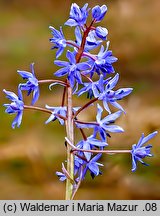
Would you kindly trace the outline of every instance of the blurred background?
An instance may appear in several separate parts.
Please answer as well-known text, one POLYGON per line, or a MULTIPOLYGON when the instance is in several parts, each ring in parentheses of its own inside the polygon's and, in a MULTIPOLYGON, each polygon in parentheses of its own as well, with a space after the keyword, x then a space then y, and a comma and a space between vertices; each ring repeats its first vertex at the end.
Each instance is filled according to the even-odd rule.
MULTIPOLYGON (((52 37, 48 26, 51 25, 57 28, 65 22, 68 18, 70 7, 72 1, 68 0, 55 1, 51 0, 40 1, 36 0, 25 1, 19 0, 0 0, 0 67, 1 71, 0 82, 0 178, 0 199, 64 199, 64 194, 65 184, 60 182, 55 174, 57 170, 61 171, 61 163, 66 159, 64 143, 65 130, 57 123, 44 124, 49 115, 31 111, 26 111, 23 116, 23 121, 20 128, 14 130, 10 127, 14 116, 4 113, 3 103, 9 103, 2 91, 3 88, 16 92, 18 83, 22 81, 17 74, 17 69, 30 71, 30 63, 35 62, 35 71, 38 78, 40 79, 53 77, 53 72, 57 69, 53 64, 55 57, 55 51, 50 50, 51 46, 48 39, 52 37)), ((160 128, 160 16, 159 10, 160 6, 160 0, 114 0, 98 1, 88 0, 89 8, 98 5, 107 4, 108 8, 107 14, 101 25, 106 27, 109 31, 108 39, 114 54, 119 60, 114 66, 116 71, 120 73, 119 87, 134 87, 134 92, 120 103, 128 113, 120 118, 117 124, 121 126, 125 129, 125 133, 116 135, 114 134, 110 140, 110 149, 130 149, 132 144, 136 143, 143 132, 147 135, 149 133, 160 128)), ((138 169, 135 173, 131 173, 131 160, 130 155, 120 155, 104 156, 101 161, 105 164, 102 168, 103 175, 93 180, 88 176, 82 184, 75 199, 160 199, 160 136, 158 135, 152 141, 154 158, 146 158, 145 162, 149 163, 150 167, 145 167, 139 164, 138 169)), ((48 91, 48 86, 44 85, 41 89, 41 96, 36 105, 42 107, 46 104, 53 106, 60 104, 62 91, 62 88, 54 88, 54 91, 48 91)), ((93 119, 96 112, 89 109, 88 112, 83 112, 82 117, 86 119, 93 119)), ((75 99, 74 105, 76 106, 84 103, 85 96, 80 100, 75 99)), ((64 30, 65 35, 69 38, 70 31, 67 26, 64 30)), ((82 7, 85 1, 74 1, 82 7)), ((76 138, 80 139, 80 134, 76 131, 76 138)), ((26 103, 29 104, 30 99, 26 98, 26 103)))

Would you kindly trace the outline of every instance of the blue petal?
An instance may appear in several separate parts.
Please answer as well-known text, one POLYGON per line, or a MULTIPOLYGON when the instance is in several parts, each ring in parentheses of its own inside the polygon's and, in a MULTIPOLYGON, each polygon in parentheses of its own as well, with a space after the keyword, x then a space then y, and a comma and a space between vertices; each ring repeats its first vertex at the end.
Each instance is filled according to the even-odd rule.
POLYGON ((92 15, 94 19, 95 19, 101 15, 101 11, 100 6, 96 5, 98 6, 93 7, 92 10, 92 15))
POLYGON ((18 100, 18 98, 16 94, 10 91, 8 91, 4 89, 3 90, 3 91, 6 95, 7 98, 13 101, 18 100))
POLYGON ((65 67, 69 65, 69 63, 65 61, 57 60, 55 60, 54 63, 55 64, 60 67, 65 67))
POLYGON ((134 156, 132 154, 132 172, 135 172, 137 168, 136 160, 134 156))
POLYGON ((110 132, 119 133, 124 132, 123 128, 119 127, 121 126, 113 125, 103 125, 103 128, 108 131, 110 132))
POLYGON ((93 83, 92 88, 93 94, 95 98, 98 98, 99 94, 99 92, 96 85, 94 84, 93 83))
POLYGON ((76 63, 75 56, 73 53, 68 50, 66 56, 70 62, 70 63, 75 64, 76 63))
POLYGON ((31 74, 30 72, 17 70, 17 71, 20 75, 20 77, 21 75, 23 79, 26 79, 34 77, 33 76, 32 72, 31 74))
POLYGON ((95 162, 99 160, 101 158, 102 154, 100 153, 98 154, 91 159, 90 162, 95 162))
POLYGON ((97 164, 95 163, 90 163, 89 162, 88 167, 92 173, 93 172, 96 176, 99 174, 99 168, 97 164))
POLYGON ((14 129, 17 124, 17 127, 19 127, 21 123, 22 119, 23 112, 18 112, 12 123, 12 128, 14 129))
POLYGON ((119 118, 122 113, 122 111, 117 111, 117 112, 110 114, 107 116, 102 120, 101 119, 101 123, 105 123, 114 121, 118 118, 119 118))
POLYGON ((31 105, 32 104, 33 106, 38 99, 40 94, 39 93, 39 88, 35 88, 35 90, 33 92, 33 97, 31 105))
POLYGON ((96 118, 97 122, 100 122, 102 113, 103 112, 103 108, 98 104, 97 105, 97 114, 96 118))
POLYGON ((95 34, 96 32, 96 36, 104 40, 106 40, 107 34, 108 34, 108 30, 106 28, 100 27, 96 27, 95 34))
MULTIPOLYGON (((86 150, 90 150, 90 144, 87 142, 85 142, 84 146, 83 144, 83 149, 86 150)), ((89 161, 91 157, 91 152, 84 152, 85 158, 86 156, 87 161, 89 161)))
POLYGON ((121 88, 115 92, 115 95, 116 99, 121 99, 126 96, 130 94, 133 90, 133 88, 121 88))
POLYGON ((60 46, 56 53, 56 58, 59 58, 63 52, 64 51, 64 47, 60 46))
POLYGON ((106 133, 104 129, 100 127, 99 126, 98 131, 103 142, 104 141, 105 143, 106 139, 106 133))
POLYGON ((103 19, 103 18, 105 15, 107 11, 107 6, 106 5, 102 5, 101 8, 101 17, 98 19, 103 19))
POLYGON ((103 102, 104 107, 106 111, 108 111, 109 114, 111 114, 111 111, 108 105, 107 100, 104 99, 103 102))
POLYGON ((86 70, 90 69, 90 65, 87 63, 78 63, 77 66, 78 69, 81 70, 86 70))
POLYGON ((110 104, 112 104, 112 105, 125 113, 125 111, 122 106, 117 103, 116 101, 112 102, 110 100, 110 104))
POLYGON ((77 128, 94 128, 96 126, 93 124, 89 123, 83 124, 75 122, 77 128))
POLYGON ((45 124, 47 124, 52 121, 56 119, 55 114, 53 112, 48 119, 48 120, 45 121, 45 124))
POLYGON ((100 147, 103 147, 109 145, 105 142, 103 142, 99 140, 91 138, 93 139, 89 140, 89 142, 92 146, 93 145, 100 147))
POLYGON ((69 67, 65 67, 60 69, 53 74, 58 77, 59 77, 63 76, 67 74, 69 69, 67 68, 69 67))
POLYGON ((74 20, 73 19, 69 19, 63 24, 65 25, 72 26, 70 27, 77 26, 78 23, 74 20))
POLYGON ((152 133, 145 137, 141 140, 141 144, 140 142, 139 145, 136 146, 139 147, 141 146, 154 137, 158 132, 156 131, 152 133))
POLYGON ((81 44, 82 38, 81 32, 79 27, 77 26, 75 29, 75 34, 77 43, 80 47, 81 44))
POLYGON ((113 89, 116 85, 119 79, 119 74, 118 73, 114 76, 115 77, 111 79, 106 86, 106 90, 109 89, 113 89))

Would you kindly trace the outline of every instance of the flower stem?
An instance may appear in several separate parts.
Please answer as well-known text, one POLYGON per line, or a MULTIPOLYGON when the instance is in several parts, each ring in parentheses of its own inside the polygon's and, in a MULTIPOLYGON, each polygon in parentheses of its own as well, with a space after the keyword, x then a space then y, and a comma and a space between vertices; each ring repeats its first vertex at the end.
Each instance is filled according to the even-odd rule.
POLYGON ((131 150, 93 150, 81 149, 74 146, 70 140, 69 140, 66 136, 65 139, 72 149, 71 148, 71 152, 75 153, 73 152, 78 151, 85 152, 98 153, 113 154, 122 153, 131 153, 131 150))
POLYGON ((49 110, 44 108, 32 106, 24 105, 24 109, 28 109, 33 110, 45 112, 51 114, 52 114, 52 111, 49 110))
POLYGON ((49 80, 39 80, 38 82, 39 84, 50 83, 57 83, 61 84, 65 86, 67 86, 67 83, 63 81, 59 80, 51 79, 47 79, 49 80))
MULTIPOLYGON (((41 111, 47 113, 52 114, 52 111, 49 110, 44 108, 33 106, 24 105, 24 109, 32 110, 41 111)), ((67 120, 66 117, 63 116, 59 114, 55 114, 55 116, 57 116, 65 121, 67 120)))
MULTIPOLYGON (((73 144, 74 142, 74 127, 73 122, 72 105, 72 89, 73 88, 69 87, 67 89, 67 116, 66 127, 67 137, 73 144)), ((74 179, 74 155, 70 153, 72 148, 68 145, 67 146, 67 171, 69 174, 71 179, 74 179)), ((72 199, 73 189, 73 181, 67 178, 66 183, 66 193, 65 198, 66 200, 70 200, 72 199)))

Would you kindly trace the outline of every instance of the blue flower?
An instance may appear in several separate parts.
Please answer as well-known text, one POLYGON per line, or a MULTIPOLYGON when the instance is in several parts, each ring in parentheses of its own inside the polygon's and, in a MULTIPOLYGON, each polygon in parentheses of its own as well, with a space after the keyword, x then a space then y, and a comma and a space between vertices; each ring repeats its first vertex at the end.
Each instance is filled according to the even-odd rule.
POLYGON ((12 123, 12 128, 15 128, 15 126, 19 127, 21 123, 22 119, 23 112, 24 106, 22 95, 20 91, 18 93, 18 97, 15 93, 8 91, 7 91, 4 89, 3 91, 6 95, 7 98, 12 101, 11 104, 4 104, 4 105, 6 108, 5 112, 9 114, 12 114, 17 113, 17 114, 12 123))
POLYGON ((66 55, 69 61, 69 62, 57 60, 54 61, 55 64, 63 68, 60 69, 54 73, 55 76, 60 77, 66 75, 67 75, 69 82, 72 88, 74 87, 76 81, 77 82, 80 84, 82 84, 81 74, 80 71, 84 70, 88 70, 90 68, 89 64, 84 62, 80 63, 76 63, 75 54, 69 51, 68 50, 66 55))
POLYGON ((98 97, 100 93, 98 92, 103 92, 104 90, 104 85, 108 83, 108 81, 112 78, 109 78, 105 80, 104 79, 103 75, 100 75, 100 77, 98 81, 92 82, 83 83, 84 87, 80 89, 77 93, 78 97, 79 96, 87 92, 87 97, 91 99, 94 95, 95 98, 99 98, 98 97))
POLYGON ((115 107, 123 111, 124 113, 124 110, 121 105, 119 105, 116 101, 116 100, 120 100, 124 97, 128 95, 132 92, 133 89, 131 88, 121 88, 118 90, 114 91, 112 90, 116 85, 119 79, 119 75, 118 73, 106 84, 105 89, 101 88, 101 91, 98 96, 98 94, 95 96, 99 98, 98 99, 103 101, 104 108, 110 113, 111 113, 110 109, 108 105, 108 103, 109 103, 115 107))
POLYGON ((86 162, 82 159, 80 157, 84 158, 83 157, 83 153, 82 152, 78 152, 78 156, 75 155, 74 158, 74 175, 78 177, 75 179, 77 182, 81 179, 84 178, 83 171, 83 166, 84 166, 86 162))
MULTIPOLYGON (((84 150, 90 150, 94 148, 95 147, 104 147, 108 145, 106 142, 101 142, 103 141, 96 139, 92 134, 91 136, 86 139, 88 140, 81 140, 81 141, 77 143, 76 147, 84 150)), ((90 152, 84 152, 84 154, 88 162, 90 160, 92 153, 90 152)))
POLYGON ((26 71, 22 71, 18 70, 17 72, 21 75, 23 79, 27 80, 27 82, 19 85, 20 90, 24 91, 22 90, 24 90, 28 91, 28 95, 32 94, 30 93, 33 92, 33 97, 31 105, 32 103, 32 105, 38 100, 39 96, 39 87, 37 78, 35 77, 34 68, 34 63, 32 63, 31 66, 31 73, 26 71))
MULTIPOLYGON (((46 108, 52 111, 52 113, 48 119, 45 123, 46 124, 47 124, 52 121, 55 121, 57 118, 59 122, 61 125, 64 125, 64 119, 60 117, 61 115, 62 117, 66 118, 67 114, 67 107, 65 106, 61 107, 63 106, 57 107, 53 107, 46 105, 46 108), (58 116, 59 114, 60 116, 58 116)), ((73 113, 77 112, 80 107, 73 107, 73 113)))
POLYGON ((98 5, 93 8, 92 9, 92 16, 95 20, 95 22, 100 22, 104 17, 107 11, 107 6, 106 5, 102 5, 101 7, 98 5))
POLYGON ((70 13, 69 19, 66 21, 65 25, 72 26, 70 27, 75 26, 85 26, 83 25, 87 23, 86 22, 88 15, 88 8, 87 10, 88 4, 86 3, 81 9, 76 3, 72 3, 70 13))
POLYGON ((46 124, 47 124, 52 121, 55 121, 57 118, 58 120, 62 126, 63 124, 64 126, 64 120, 57 115, 59 115, 64 116, 62 117, 66 118, 67 108, 66 106, 62 107, 53 107, 46 105, 46 108, 52 111, 52 113, 48 119, 45 123, 46 124))
POLYGON ((101 173, 99 169, 99 166, 103 166, 103 164, 97 162, 100 158, 102 155, 103 154, 98 154, 95 156, 87 163, 85 168, 83 172, 83 179, 84 177, 85 176, 87 171, 89 170, 91 174, 92 178, 95 178, 93 177, 100 175, 98 174, 102 174, 101 173))
POLYGON ((96 71, 99 76, 102 71, 102 73, 105 77, 107 73, 108 74, 113 73, 115 72, 113 67, 112 64, 117 61, 117 58, 112 55, 112 51, 108 50, 109 42, 107 42, 107 46, 105 51, 104 48, 104 46, 102 45, 100 50, 98 54, 99 55, 93 56, 95 58, 90 59, 88 62, 89 65, 91 65, 91 70, 86 72, 86 74, 90 73, 91 78, 96 71))
POLYGON ((54 49, 58 49, 56 53, 56 58, 60 57, 63 52, 65 47, 66 47, 66 40, 63 33, 62 28, 63 27, 60 27, 60 31, 56 30, 54 27, 50 26, 49 27, 52 31, 53 38, 50 39, 50 42, 54 44, 56 44, 51 48, 54 49))
POLYGON ((150 150, 152 146, 152 145, 143 146, 143 145, 156 135, 158 132, 156 131, 152 133, 145 137, 144 138, 144 134, 143 133, 137 144, 132 145, 132 151, 131 149, 132 159, 132 172, 136 171, 137 167, 137 161, 138 161, 147 166, 149 165, 147 164, 141 160, 147 156, 152 157, 150 156, 154 156, 150 153, 150 150))
MULTIPOLYGON (((90 31, 86 39, 85 47, 84 48, 84 52, 87 52, 95 48, 100 45, 102 41, 101 40, 97 40, 95 37, 96 35, 94 30, 93 30, 91 31, 90 31)), ((79 27, 78 25, 75 29, 76 42, 77 46, 79 46, 80 48, 82 40, 82 35, 79 27)), ((77 48, 75 49, 76 51, 77 53, 77 48)))
POLYGON ((96 36, 102 39, 103 40, 107 40, 108 30, 105 28, 98 26, 100 27, 96 27, 95 32, 96 36))
POLYGON ((98 103, 97 105, 97 109, 98 107, 97 114, 96 118, 97 122, 90 122, 86 123, 76 122, 76 126, 79 128, 94 128, 94 138, 99 133, 100 136, 103 142, 107 141, 106 140, 106 136, 109 135, 106 131, 112 132, 115 133, 124 132, 124 130, 120 127, 116 125, 113 124, 117 118, 119 118, 122 112, 123 111, 118 111, 112 114, 110 114, 104 118, 102 120, 101 118, 103 110, 101 106, 98 103))
POLYGON ((100 40, 98 40, 95 38, 97 35, 93 29, 92 31, 90 31, 86 39, 86 44, 85 48, 87 48, 83 51, 87 50, 91 50, 95 48, 101 44, 103 42, 100 40))

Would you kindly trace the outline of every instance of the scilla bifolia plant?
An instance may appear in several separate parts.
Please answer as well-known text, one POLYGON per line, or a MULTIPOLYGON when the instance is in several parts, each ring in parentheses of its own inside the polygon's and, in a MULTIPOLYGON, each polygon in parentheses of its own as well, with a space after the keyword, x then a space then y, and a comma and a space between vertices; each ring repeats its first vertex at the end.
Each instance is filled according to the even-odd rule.
POLYGON ((63 34, 62 27, 58 30, 51 26, 49 27, 53 37, 49 40, 53 45, 52 49, 56 49, 56 58, 57 60, 66 49, 66 61, 55 60, 53 63, 61 68, 53 74, 59 78, 63 77, 63 79, 54 79, 38 80, 35 75, 34 68, 34 64, 31 64, 31 71, 18 71, 18 74, 27 82, 19 84, 18 89, 18 96, 11 91, 3 90, 9 100, 11 100, 11 104, 3 104, 6 108, 6 112, 10 114, 15 113, 16 116, 12 124, 13 128, 20 126, 22 119, 23 111, 27 109, 35 110, 45 112, 50 115, 48 119, 45 123, 47 124, 56 121, 65 126, 66 130, 65 145, 66 143, 67 157, 66 164, 62 163, 62 172, 55 172, 61 181, 66 181, 66 199, 73 199, 81 183, 85 178, 86 174, 89 172, 92 178, 101 174, 100 167, 104 165, 98 162, 103 154, 127 153, 131 155, 132 159, 132 172, 136 170, 138 161, 145 165, 142 159, 148 156, 153 156, 150 152, 151 145, 144 146, 147 142, 157 134, 157 130, 147 136, 142 135, 137 144, 132 145, 132 149, 126 150, 108 150, 108 137, 111 137, 109 133, 120 133, 125 131, 121 127, 115 124, 115 121, 125 112, 123 107, 117 102, 132 92, 132 88, 125 88, 115 89, 120 75, 114 71, 113 64, 117 59, 109 49, 109 42, 104 43, 107 39, 108 31, 106 28, 99 26, 100 21, 102 21, 107 11, 107 5, 97 6, 90 9, 86 3, 81 9, 75 2, 71 6, 69 19, 64 24, 74 28, 75 36, 75 41, 68 40, 63 34), (63 90, 62 97, 62 101, 60 105, 52 107, 47 105, 43 108, 34 106, 39 97, 39 86, 45 83, 49 83, 49 89, 51 90, 53 86, 57 84, 61 85, 63 90), (80 120, 79 114, 87 109, 91 105, 95 106, 96 114, 94 121, 88 122, 80 120), (73 97, 79 97, 83 94, 87 94, 87 102, 80 107, 73 107, 73 97), (32 94, 32 99, 31 106, 24 104, 22 92, 27 91, 28 95, 32 94), (77 127, 83 137, 77 144, 74 138, 74 132, 77 127), (92 134, 87 136, 85 130, 87 128, 91 128, 92 134), (112 112, 112 106, 116 108, 117 112, 112 112), (89 12, 92 20, 88 21, 89 12), (97 47, 98 53, 93 51, 97 47))

